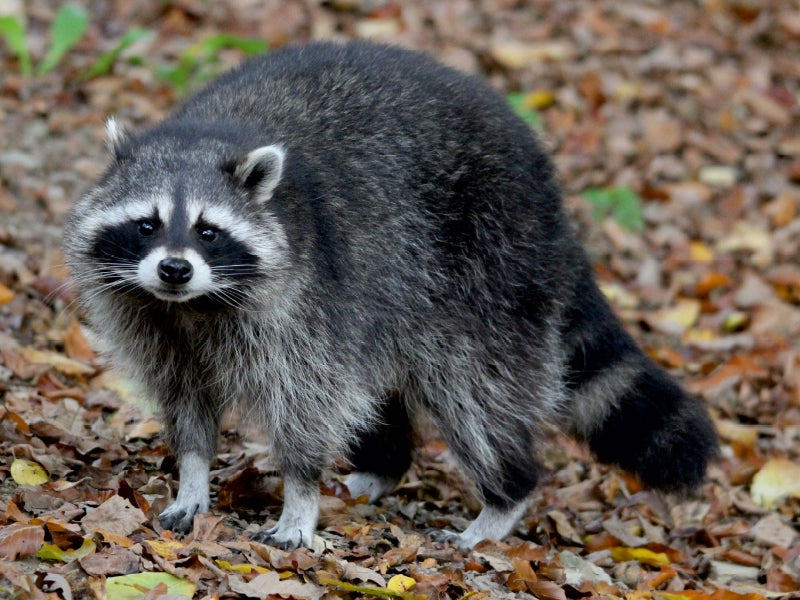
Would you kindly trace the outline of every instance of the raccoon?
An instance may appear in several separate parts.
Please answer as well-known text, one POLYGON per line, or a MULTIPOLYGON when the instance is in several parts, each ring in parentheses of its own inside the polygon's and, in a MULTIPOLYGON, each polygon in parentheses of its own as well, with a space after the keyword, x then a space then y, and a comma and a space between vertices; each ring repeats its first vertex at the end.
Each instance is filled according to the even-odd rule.
POLYGON ((482 497, 484 508, 455 542, 466 549, 487 538, 504 538, 517 523, 542 472, 537 455, 545 430, 556 427, 587 443, 598 459, 620 466, 659 490, 682 491, 699 486, 718 445, 708 412, 642 352, 617 320, 594 281, 592 268, 566 216, 552 164, 533 133, 484 82, 442 66, 422 53, 355 41, 347 44, 319 43, 276 50, 225 73, 152 128, 134 135, 111 119, 107 128, 113 160, 104 175, 72 209, 65 230, 65 252, 91 328, 104 338, 110 358, 157 400, 168 442, 178 461, 180 486, 174 503, 158 517, 164 529, 190 531, 195 513, 209 510, 209 473, 223 410, 234 405, 266 431, 284 479, 284 508, 276 526, 255 534, 257 540, 287 548, 310 544, 317 521, 320 473, 337 457, 348 456, 355 472, 346 481, 352 495, 367 494, 373 502, 394 488, 412 460, 412 425, 420 415, 434 423, 482 497))

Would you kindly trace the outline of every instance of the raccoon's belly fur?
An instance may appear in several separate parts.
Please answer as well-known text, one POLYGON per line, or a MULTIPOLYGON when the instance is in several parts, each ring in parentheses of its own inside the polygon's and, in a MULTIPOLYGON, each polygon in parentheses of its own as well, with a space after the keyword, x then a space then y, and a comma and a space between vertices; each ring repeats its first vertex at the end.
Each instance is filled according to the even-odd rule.
POLYGON ((552 167, 529 128, 484 84, 439 65, 419 53, 363 43, 319 44, 273 51, 220 77, 160 124, 134 136, 113 120, 107 125, 113 160, 103 177, 70 212, 64 247, 91 326, 105 338, 111 358, 140 382, 159 404, 167 438, 181 466, 177 500, 159 517, 163 526, 180 531, 191 529, 194 513, 209 509, 208 470, 215 451, 221 412, 236 401, 245 417, 264 426, 284 477, 285 509, 276 525, 255 537, 287 547, 310 543, 317 517, 319 474, 338 455, 348 455, 355 470, 348 481, 351 492, 375 499, 391 490, 411 464, 411 424, 420 414, 433 421, 485 501, 481 514, 456 540, 462 547, 507 535, 523 512, 540 471, 536 450, 545 427, 558 427, 587 443, 599 459, 619 465, 659 490, 680 491, 699 486, 717 446, 707 411, 643 354, 617 321, 595 283, 592 270, 566 219, 552 167))

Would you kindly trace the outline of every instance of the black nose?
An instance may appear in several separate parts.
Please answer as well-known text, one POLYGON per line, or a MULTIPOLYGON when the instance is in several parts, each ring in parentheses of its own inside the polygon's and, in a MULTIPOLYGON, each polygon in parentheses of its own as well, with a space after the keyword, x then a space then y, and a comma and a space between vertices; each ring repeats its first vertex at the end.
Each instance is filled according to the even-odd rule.
POLYGON ((191 279, 193 272, 193 268, 190 262, 184 259, 168 257, 160 261, 158 265, 158 270, 159 278, 166 283, 175 284, 184 284, 191 279))

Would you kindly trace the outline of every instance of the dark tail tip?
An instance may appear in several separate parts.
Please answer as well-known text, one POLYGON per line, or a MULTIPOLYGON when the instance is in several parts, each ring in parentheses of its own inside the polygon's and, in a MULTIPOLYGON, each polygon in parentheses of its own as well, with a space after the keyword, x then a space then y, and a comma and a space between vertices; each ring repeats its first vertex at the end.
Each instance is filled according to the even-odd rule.
POLYGON ((589 445, 599 460, 615 464, 636 475, 649 487, 672 492, 685 492, 697 487, 703 482, 709 462, 718 455, 717 434, 709 414, 699 400, 689 395, 663 371, 653 363, 648 363, 599 428, 588 437, 589 445))

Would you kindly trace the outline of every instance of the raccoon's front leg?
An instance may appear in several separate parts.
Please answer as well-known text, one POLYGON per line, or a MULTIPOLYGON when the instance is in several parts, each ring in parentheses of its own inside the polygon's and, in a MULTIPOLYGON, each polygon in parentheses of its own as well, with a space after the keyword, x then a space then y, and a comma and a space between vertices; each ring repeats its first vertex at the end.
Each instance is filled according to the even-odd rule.
POLYGON ((162 405, 162 417, 168 442, 178 461, 179 467, 179 488, 176 499, 158 518, 161 526, 179 533, 188 533, 192 528, 195 514, 209 511, 210 506, 209 473, 211 460, 215 453, 219 422, 219 413, 217 404, 209 399, 190 396, 185 402, 169 402, 162 405))
POLYGON ((159 522, 164 529, 169 529, 179 533, 187 533, 192 530, 194 515, 198 513, 208 512, 210 503, 209 478, 210 459, 193 452, 191 452, 180 458, 179 473, 179 489, 175 502, 159 515, 159 522))
POLYGON ((254 534, 251 538, 256 541, 284 549, 292 549, 302 546, 311 546, 312 540, 318 517, 319 509, 319 487, 318 478, 311 479, 297 474, 285 473, 284 478, 284 507, 278 522, 274 527, 254 534))

